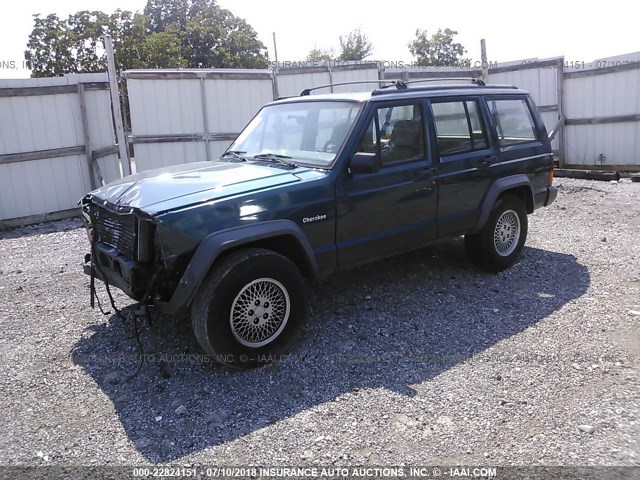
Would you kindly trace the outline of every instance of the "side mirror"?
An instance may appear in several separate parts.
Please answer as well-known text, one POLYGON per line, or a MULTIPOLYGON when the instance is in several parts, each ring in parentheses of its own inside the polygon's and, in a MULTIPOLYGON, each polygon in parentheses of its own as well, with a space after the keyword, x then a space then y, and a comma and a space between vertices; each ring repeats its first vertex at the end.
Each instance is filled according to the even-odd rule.
POLYGON ((349 172, 353 174, 369 174, 378 172, 381 166, 379 157, 374 153, 357 152, 352 158, 349 165, 349 172))

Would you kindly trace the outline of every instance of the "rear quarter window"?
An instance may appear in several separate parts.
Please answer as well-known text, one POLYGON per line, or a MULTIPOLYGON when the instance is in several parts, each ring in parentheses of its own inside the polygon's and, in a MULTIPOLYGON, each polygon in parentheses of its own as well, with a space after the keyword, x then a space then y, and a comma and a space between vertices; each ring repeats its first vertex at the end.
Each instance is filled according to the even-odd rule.
POLYGON ((506 146, 521 143, 536 141, 537 137, 536 130, 532 115, 528 104, 525 99, 497 99, 489 100, 489 106, 496 128, 500 146, 506 146))

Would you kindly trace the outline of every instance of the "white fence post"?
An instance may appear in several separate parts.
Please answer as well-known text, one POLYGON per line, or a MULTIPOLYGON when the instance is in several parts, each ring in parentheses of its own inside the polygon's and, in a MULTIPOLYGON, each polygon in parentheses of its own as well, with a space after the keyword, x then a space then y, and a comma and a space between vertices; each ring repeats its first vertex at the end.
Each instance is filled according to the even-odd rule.
POLYGON ((93 154, 90 137, 89 129, 89 125, 86 108, 86 100, 84 84, 82 82, 78 82, 77 87, 83 130, 85 155, 86 157, 90 184, 92 189, 97 188, 96 178, 96 172, 100 178, 102 182, 101 174, 98 173, 94 167, 93 154))
POLYGON ((565 141, 565 130, 563 116, 564 118, 564 99, 565 95, 564 86, 564 57, 562 57, 558 60, 557 73, 557 98, 559 127, 558 138, 558 149, 559 167, 564 168, 567 162, 566 160, 565 141))
POLYGON ((482 79, 486 84, 488 81, 488 63, 486 47, 486 43, 485 39, 481 39, 481 51, 482 73, 482 79))
POLYGON ((111 100, 117 139, 123 174, 125 176, 131 175, 131 165, 127 148, 127 142, 124 130, 119 90, 115 65, 112 39, 110 35, 105 35, 104 40, 107 57, 107 68, 110 87, 111 100))

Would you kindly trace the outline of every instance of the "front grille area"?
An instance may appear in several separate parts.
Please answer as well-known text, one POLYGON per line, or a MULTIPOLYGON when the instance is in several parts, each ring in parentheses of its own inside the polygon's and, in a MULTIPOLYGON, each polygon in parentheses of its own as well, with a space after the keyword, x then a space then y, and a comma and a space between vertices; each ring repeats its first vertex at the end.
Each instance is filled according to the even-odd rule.
POLYGON ((123 214, 119 215, 102 208, 98 208, 96 212, 96 220, 97 240, 107 244, 115 248, 121 253, 132 259, 136 260, 137 255, 136 240, 136 219, 134 214, 123 214))

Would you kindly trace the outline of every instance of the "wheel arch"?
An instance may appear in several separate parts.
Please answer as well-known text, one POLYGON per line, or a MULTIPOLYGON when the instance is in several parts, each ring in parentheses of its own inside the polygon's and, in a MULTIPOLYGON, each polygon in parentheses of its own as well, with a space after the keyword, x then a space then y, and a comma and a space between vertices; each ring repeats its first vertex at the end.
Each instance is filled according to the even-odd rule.
POLYGON ((215 264, 228 254, 243 248, 264 248, 280 254, 290 259, 300 270, 305 278, 315 278, 318 272, 318 265, 308 240, 297 224, 289 220, 273 220, 275 221, 262 222, 244 227, 239 227, 214 233, 206 237, 200 242, 172 296, 168 302, 156 302, 159 310, 167 314, 175 314, 185 310, 189 307, 202 283, 215 264))
POLYGON ((533 192, 529 178, 524 174, 519 174, 496 180, 490 187, 481 204, 481 209, 478 221, 475 226, 469 233, 474 234, 480 232, 488 220, 495 204, 499 198, 509 194, 514 195, 522 200, 526 208, 528 214, 532 213, 534 209, 534 199, 533 192))

